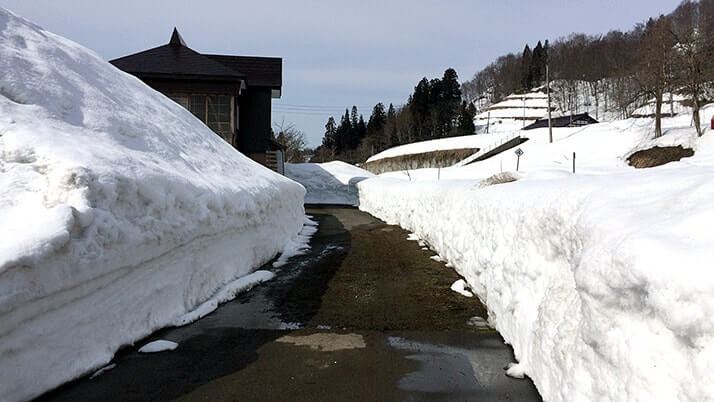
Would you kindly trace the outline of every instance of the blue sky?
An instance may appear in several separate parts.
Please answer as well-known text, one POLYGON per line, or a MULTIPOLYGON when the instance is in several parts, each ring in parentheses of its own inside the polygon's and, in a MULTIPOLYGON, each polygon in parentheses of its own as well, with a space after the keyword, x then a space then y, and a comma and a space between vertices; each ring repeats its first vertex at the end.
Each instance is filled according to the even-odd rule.
POLYGON ((0 0, 0 5, 52 31, 89 47, 108 60, 167 43, 173 27, 177 26, 189 46, 199 52, 283 57, 283 98, 273 101, 273 123, 293 123, 306 134, 309 145, 319 145, 327 117, 344 113, 344 108, 356 104, 367 119, 373 105, 377 102, 403 104, 420 77, 440 77, 446 68, 454 67, 463 81, 504 53, 521 51, 526 42, 532 45, 540 39, 554 40, 572 32, 605 33, 612 29, 626 30, 649 17, 672 11, 681 0, 598 0, 486 1, 482 0, 316 1, 242 1, 238 0, 168 1, 131 0, 113 1, 91 0, 0 0))

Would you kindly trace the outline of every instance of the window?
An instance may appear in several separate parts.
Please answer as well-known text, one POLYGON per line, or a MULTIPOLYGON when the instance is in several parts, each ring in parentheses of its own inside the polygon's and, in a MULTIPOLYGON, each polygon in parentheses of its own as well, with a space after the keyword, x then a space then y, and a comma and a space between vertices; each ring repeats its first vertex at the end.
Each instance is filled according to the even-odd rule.
POLYGON ((182 96, 172 95, 168 97, 180 105, 187 109, 189 108, 189 98, 185 96, 182 96))
POLYGON ((194 95, 190 97, 190 104, 189 111, 193 114, 199 119, 205 123, 206 119, 206 96, 198 95, 194 95))
POLYGON ((207 125, 230 143, 232 135, 231 128, 231 96, 218 95, 216 96, 207 96, 207 125))
POLYGON ((234 120, 232 111, 233 107, 233 97, 226 95, 167 95, 174 101, 190 111, 195 116, 211 128, 215 132, 228 142, 232 142, 234 120))

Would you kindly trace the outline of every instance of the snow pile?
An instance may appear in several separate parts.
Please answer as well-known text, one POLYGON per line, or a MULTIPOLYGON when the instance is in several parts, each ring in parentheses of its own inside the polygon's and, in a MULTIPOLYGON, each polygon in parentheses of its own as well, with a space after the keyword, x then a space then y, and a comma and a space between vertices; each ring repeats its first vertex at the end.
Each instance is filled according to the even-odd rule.
POLYGON ((106 372, 116 368, 116 364, 115 363, 111 363, 111 364, 105 366, 94 372, 89 378, 91 380, 100 376, 106 372))
POLYGON ((157 340, 149 343, 141 347, 138 351, 140 353, 156 353, 166 351, 170 351, 174 350, 179 346, 176 342, 165 340, 157 340))
POLYGON ((306 216, 303 228, 296 238, 288 242, 284 247, 278 259, 273 263, 273 267, 277 268, 285 265, 290 258, 301 255, 306 254, 309 249, 310 249, 309 242, 312 236, 318 231, 317 222, 310 220, 311 216, 306 216))
POLYGON ((285 175, 306 187, 305 204, 333 204, 358 206, 359 200, 356 184, 365 179, 374 176, 372 173, 340 161, 327 162, 329 163, 316 164, 312 163, 285 164, 285 175))
POLYGON ((214 295, 193 310, 173 320, 171 325, 177 327, 189 324, 202 318, 216 310, 220 304, 235 299, 238 294, 248 291, 256 285, 272 280, 276 275, 272 272, 263 270, 259 270, 241 277, 229 283, 222 288, 214 295))
POLYGON ((468 285, 463 279, 459 279, 452 284, 450 288, 453 291, 462 295, 466 297, 473 297, 473 293, 469 290, 468 289, 468 285))
POLYGON ((25 400, 108 363, 118 348, 142 338, 200 305, 221 287, 271 259, 300 231, 303 223, 303 188, 244 157, 180 106, 102 60, 99 56, 75 43, 48 32, 0 8, 0 268, 0 401, 25 400))
MULTIPOLYGON (((512 346, 519 363, 509 368, 510 376, 530 375, 545 400, 560 401, 583 400, 709 400, 714 394, 714 322, 714 274, 710 268, 714 255, 714 208, 714 131, 708 131, 698 140, 689 124, 691 115, 664 120, 665 136, 655 141, 649 139, 654 127, 651 119, 635 119, 578 128, 554 130, 556 142, 548 144, 547 129, 532 130, 531 140, 522 145, 520 180, 481 187, 482 180, 500 172, 516 169, 513 151, 462 168, 442 169, 440 182, 432 170, 412 171, 412 182, 399 175, 385 175, 359 183, 360 209, 415 233, 463 276, 478 297, 488 306, 490 322, 512 346), (655 168, 638 170, 627 166, 622 158, 637 146, 681 142, 694 146, 696 156, 655 168), (571 173, 573 152, 577 152, 575 176, 571 173)), ((706 122, 714 111, 710 106, 702 115, 706 122)))

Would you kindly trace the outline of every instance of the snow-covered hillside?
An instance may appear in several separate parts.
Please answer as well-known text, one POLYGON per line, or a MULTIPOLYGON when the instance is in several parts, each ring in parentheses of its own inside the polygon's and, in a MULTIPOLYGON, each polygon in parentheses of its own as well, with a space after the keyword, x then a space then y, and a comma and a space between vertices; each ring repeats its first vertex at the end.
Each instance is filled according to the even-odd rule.
MULTIPOLYGON (((650 139, 654 127, 652 119, 633 119, 554 131, 555 143, 548 144, 548 129, 530 130, 529 141, 519 146, 524 152, 516 174, 516 155, 511 151, 461 168, 412 170, 408 176, 395 171, 359 183, 360 208, 386 221, 406 228, 428 243, 464 277, 489 309, 489 321, 513 347, 519 363, 510 372, 526 371, 546 401, 597 400, 712 400, 714 393, 714 323, 714 274, 710 268, 714 255, 714 208, 714 130, 697 139, 689 115, 664 119, 664 136, 657 140, 650 139), (695 156, 655 168, 637 170, 627 165, 624 159, 633 150, 676 143, 695 148, 695 156), (572 174, 573 151, 576 155, 576 174, 572 174)), ((708 122, 714 112, 712 105, 703 112, 703 121, 708 122)))
POLYGON ((25 400, 107 363, 120 346, 134 342, 197 307, 226 284, 251 271, 277 254, 300 230, 304 221, 303 188, 244 157, 180 106, 102 60, 99 56, 75 43, 48 32, 0 8, 0 274, 0 401, 25 400))
POLYGON ((310 204, 329 204, 359 206, 359 200, 356 185, 361 181, 374 176, 372 173, 340 161, 335 161, 319 164, 310 163, 286 164, 285 170, 286 176, 300 183, 306 188, 305 203, 310 204))

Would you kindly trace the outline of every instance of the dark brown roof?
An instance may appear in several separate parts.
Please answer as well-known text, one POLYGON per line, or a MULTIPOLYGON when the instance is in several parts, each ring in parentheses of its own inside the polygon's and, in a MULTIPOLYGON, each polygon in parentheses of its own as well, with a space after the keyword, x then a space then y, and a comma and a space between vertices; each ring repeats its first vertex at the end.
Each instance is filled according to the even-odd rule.
MULTIPOLYGON (((552 127, 567 127, 571 125, 571 123, 580 121, 589 124, 599 123, 587 113, 580 113, 582 114, 571 115, 554 118, 551 119, 551 123, 552 127)), ((523 130, 528 130, 538 128, 548 127, 548 119, 539 119, 533 123, 523 128, 523 130)))
POLYGON ((282 58, 217 55, 206 55, 196 52, 188 47, 175 27, 169 44, 109 61, 121 70, 143 78, 165 77, 199 79, 244 80, 248 86, 265 86, 273 88, 280 88, 282 84, 282 58))
POLYGON ((239 56, 217 55, 205 55, 208 57, 244 75, 248 86, 265 86, 279 89, 282 85, 282 58, 268 57, 239 56))
POLYGON ((235 70, 228 67, 187 47, 177 30, 175 28, 169 44, 144 51, 109 61, 113 65, 126 72, 142 77, 172 76, 182 78, 214 79, 229 80, 239 80, 245 77, 235 70))

